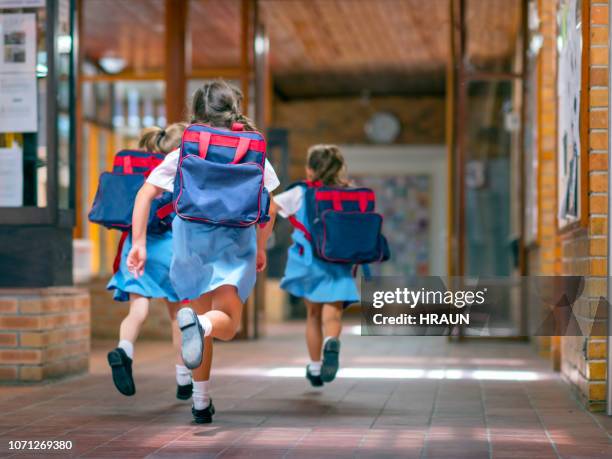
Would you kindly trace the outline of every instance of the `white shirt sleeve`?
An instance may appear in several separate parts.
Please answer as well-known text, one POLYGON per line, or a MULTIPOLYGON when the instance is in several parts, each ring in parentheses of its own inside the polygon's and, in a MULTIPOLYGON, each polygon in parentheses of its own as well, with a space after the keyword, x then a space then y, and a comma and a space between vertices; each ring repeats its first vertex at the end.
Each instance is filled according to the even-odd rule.
POLYGON ((180 150, 176 149, 166 155, 163 161, 151 172, 146 181, 146 182, 151 184, 166 191, 172 192, 180 154, 180 150))
POLYGON ((302 205, 303 201, 303 190, 301 186, 297 186, 289 190, 274 196, 273 199, 279 208, 279 215, 284 218, 288 218, 288 217, 296 214, 302 205))
POLYGON ((265 162, 264 177, 264 185, 267 189, 270 192, 277 188, 280 186, 280 182, 276 173, 270 162, 266 158, 265 162))
MULTIPOLYGON (((146 181, 151 184, 167 191, 172 192, 174 187, 174 182, 178 165, 178 161, 180 156, 180 149, 176 149, 165 156, 164 160, 151 172, 146 181)), ((264 186, 271 192, 281 184, 272 166, 266 158, 264 173, 264 186)))

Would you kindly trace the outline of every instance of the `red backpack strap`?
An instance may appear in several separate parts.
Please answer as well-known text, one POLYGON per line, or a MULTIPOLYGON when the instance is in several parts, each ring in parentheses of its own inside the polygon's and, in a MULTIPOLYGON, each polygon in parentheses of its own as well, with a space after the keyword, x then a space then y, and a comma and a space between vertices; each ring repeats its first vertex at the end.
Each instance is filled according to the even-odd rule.
POLYGON ((211 133, 206 131, 201 131, 199 134, 199 153, 200 157, 204 159, 206 158, 211 139, 211 133))
POLYGON ((288 219, 290 223, 296 230, 301 231, 309 242, 311 242, 313 238, 311 234, 303 224, 293 215, 288 217, 288 219))
POLYGON ((236 164, 240 162, 248 152, 250 144, 251 139, 244 137, 239 137, 239 141, 234 158, 231 163, 236 164))
POLYGON ((160 220, 162 220, 174 212, 174 202, 170 202, 162 206, 157 210, 156 215, 160 220))
POLYGON ((121 259, 122 252, 124 245, 126 239, 128 235, 128 231, 123 231, 121 237, 119 241, 115 258, 113 262, 113 273, 117 273, 119 270, 121 259))
POLYGON ((133 174, 132 160, 132 156, 127 155, 123 157, 123 173, 129 175, 133 174))

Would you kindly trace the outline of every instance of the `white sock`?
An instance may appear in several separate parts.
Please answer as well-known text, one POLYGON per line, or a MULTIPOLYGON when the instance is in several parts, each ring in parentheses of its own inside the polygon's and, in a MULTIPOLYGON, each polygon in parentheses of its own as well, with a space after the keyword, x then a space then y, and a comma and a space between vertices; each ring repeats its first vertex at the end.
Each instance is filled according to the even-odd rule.
POLYGON ((193 405, 195 409, 200 410, 204 409, 208 406, 210 402, 209 389, 209 381, 193 381, 193 391, 192 395, 193 405))
POLYGON ((134 348, 133 343, 127 340, 120 340, 118 343, 117 347, 123 349, 128 357, 133 360, 134 348))
POLYGON ((318 360, 320 361, 311 361, 308 365, 309 371, 311 375, 315 376, 319 376, 322 364, 322 361, 318 360))
POLYGON ((203 329, 204 335, 205 337, 209 336, 212 332, 212 324, 210 320, 204 315, 199 315, 197 316, 201 325, 203 329))
POLYGON ((176 367, 176 380, 178 385, 183 386, 190 384, 192 381, 192 377, 191 372, 186 366, 177 364, 176 367))
POLYGON ((331 339, 339 339, 333 336, 327 336, 329 337, 325 337, 323 343, 323 348, 327 342, 331 339))

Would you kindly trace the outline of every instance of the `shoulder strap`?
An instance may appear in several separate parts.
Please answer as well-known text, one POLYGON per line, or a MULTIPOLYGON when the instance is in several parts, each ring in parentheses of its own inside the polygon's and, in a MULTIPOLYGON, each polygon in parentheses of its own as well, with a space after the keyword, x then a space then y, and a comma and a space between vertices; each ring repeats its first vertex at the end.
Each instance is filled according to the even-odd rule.
POLYGON ((287 187, 286 190, 289 190, 298 186, 302 186, 306 188, 318 188, 324 185, 319 181, 314 181, 314 182, 306 180, 302 180, 300 181, 294 182, 287 187))

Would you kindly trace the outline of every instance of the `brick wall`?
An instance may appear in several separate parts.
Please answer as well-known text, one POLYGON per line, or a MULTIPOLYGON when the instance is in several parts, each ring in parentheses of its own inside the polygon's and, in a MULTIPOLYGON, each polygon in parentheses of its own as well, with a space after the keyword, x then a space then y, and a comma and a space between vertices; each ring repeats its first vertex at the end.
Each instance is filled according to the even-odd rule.
MULTIPOLYGON (((588 94, 582 96, 588 98, 589 104, 588 119, 589 123, 588 138, 588 187, 589 195, 588 226, 571 231, 562 235, 562 274, 570 275, 574 274, 587 276, 586 285, 586 294, 581 302, 575 306, 579 320, 584 325, 592 324, 599 295, 606 295, 606 279, 607 184, 608 120, 608 1, 595 0, 590 2, 590 40, 589 49, 582 50, 589 58, 588 94)), ((589 407, 596 410, 603 408, 605 400, 605 337, 563 337, 562 342, 562 373, 577 390, 579 395, 589 407)))
POLYGON ((355 144, 365 144, 369 143, 364 131, 364 126, 369 118, 377 111, 388 111, 393 113, 399 118, 402 128, 396 144, 445 144, 445 98, 441 97, 374 97, 368 100, 357 98, 345 98, 304 100, 287 102, 276 100, 273 107, 273 117, 272 126, 288 129, 291 160, 290 172, 292 180, 303 178, 303 169, 306 152, 309 146, 318 143, 355 144))
POLYGON ((0 381, 9 382, 33 382, 86 372, 89 366, 90 332, 90 306, 89 295, 85 290, 70 288, 48 288, 50 289, 8 290, 0 290, 0 381))
MULTIPOLYGON (((127 314, 129 310, 129 302, 114 302, 112 292, 106 291, 106 285, 109 278, 100 278, 94 280, 87 285, 91 295, 91 300, 92 322, 91 326, 93 338, 118 339, 120 323, 127 314)), ((139 339, 171 339, 171 329, 165 301, 157 299, 151 301, 149 309, 149 315, 142 328, 139 339)))

